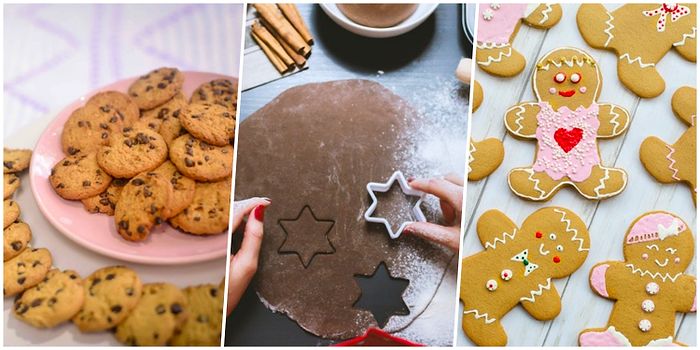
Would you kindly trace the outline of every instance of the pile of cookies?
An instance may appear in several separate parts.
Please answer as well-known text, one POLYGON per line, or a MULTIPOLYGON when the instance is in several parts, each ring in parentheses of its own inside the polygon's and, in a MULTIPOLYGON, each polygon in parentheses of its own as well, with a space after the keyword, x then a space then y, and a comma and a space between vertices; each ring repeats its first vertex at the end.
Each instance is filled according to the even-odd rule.
POLYGON ((181 290, 170 283, 159 283, 143 284, 135 271, 123 266, 112 266, 99 269, 83 280, 78 273, 72 270, 61 270, 54 267, 50 251, 44 248, 34 249, 30 247, 32 235, 29 225, 19 220, 20 207, 11 197, 19 187, 20 179, 16 174, 28 168, 32 151, 4 149, 4 287, 3 292, 5 297, 15 296, 13 312, 17 318, 37 328, 52 328, 71 320, 82 332, 94 332, 114 329, 116 338, 126 345, 200 345, 219 346, 223 311, 223 280, 220 285, 208 284, 187 287, 181 290))
POLYGON ((130 85, 127 94, 115 91, 101 92, 92 97, 81 107, 74 111, 64 125, 61 141, 65 157, 53 166, 49 181, 57 194, 66 200, 81 200, 87 211, 114 216, 117 231, 125 239, 132 241, 145 241, 153 227, 165 221, 185 232, 197 235, 219 234, 227 231, 228 221, 237 98, 237 86, 233 81, 223 79, 213 80, 198 87, 188 101, 181 91, 185 76, 175 68, 158 68, 139 78, 130 85))

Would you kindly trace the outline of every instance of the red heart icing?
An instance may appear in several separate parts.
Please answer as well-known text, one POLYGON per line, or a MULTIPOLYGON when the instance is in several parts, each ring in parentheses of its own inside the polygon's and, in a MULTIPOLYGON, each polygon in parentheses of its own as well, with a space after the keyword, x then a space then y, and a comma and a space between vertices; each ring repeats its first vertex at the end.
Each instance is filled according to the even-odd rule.
POLYGON ((560 127, 554 134, 554 139, 563 150, 567 153, 573 149, 581 140, 583 135, 583 130, 579 128, 575 128, 568 130, 560 127))

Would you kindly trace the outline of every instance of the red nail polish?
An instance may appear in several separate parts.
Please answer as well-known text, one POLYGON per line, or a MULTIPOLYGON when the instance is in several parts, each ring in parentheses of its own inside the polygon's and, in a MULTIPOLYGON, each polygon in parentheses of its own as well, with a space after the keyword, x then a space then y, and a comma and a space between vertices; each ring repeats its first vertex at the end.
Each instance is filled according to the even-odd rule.
POLYGON ((253 213, 256 220, 263 222, 264 218, 264 212, 266 207, 262 205, 260 205, 255 208, 253 213))
POLYGON ((409 183, 415 180, 415 177, 414 176, 410 176, 407 178, 407 182, 409 182, 409 183))

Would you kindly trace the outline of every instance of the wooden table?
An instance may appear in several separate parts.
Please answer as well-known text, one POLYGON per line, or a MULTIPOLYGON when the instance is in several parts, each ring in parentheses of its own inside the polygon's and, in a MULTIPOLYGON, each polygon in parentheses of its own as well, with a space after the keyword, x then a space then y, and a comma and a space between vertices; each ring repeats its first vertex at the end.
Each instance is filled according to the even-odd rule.
MULTIPOLYGON (((483 250, 475 231, 476 222, 480 215, 490 209, 500 209, 519 225, 530 214, 539 208, 553 205, 566 207, 577 213, 588 225, 591 236, 591 248, 587 259, 578 271, 568 278, 556 280, 556 286, 562 296, 562 312, 555 320, 544 322, 537 321, 518 306, 502 320, 509 337, 509 345, 554 345, 577 346, 578 333, 585 328, 605 327, 613 303, 594 294, 588 283, 588 273, 593 265, 604 260, 622 260, 622 239, 630 224, 637 216, 652 210, 666 210, 681 216, 692 228, 696 227, 696 210, 686 184, 660 184, 645 171, 639 159, 639 147, 644 138, 654 135, 672 144, 688 127, 674 116, 670 104, 671 97, 677 88, 685 85, 696 86, 696 65, 681 58, 676 52, 669 52, 657 67, 666 82, 666 89, 662 95, 652 99, 640 99, 625 88, 616 77, 617 58, 613 52, 593 49, 584 42, 578 30, 575 17, 579 5, 564 5, 563 17, 558 25, 547 31, 522 26, 512 45, 526 57, 527 65, 523 73, 511 78, 497 78, 477 69, 475 75, 484 88, 484 102, 473 118, 471 134, 475 141, 494 136, 504 141, 505 157, 502 165, 489 177, 478 182, 470 182, 467 192, 466 227, 462 255, 467 256, 483 250), (625 107, 633 118, 626 134, 599 143, 603 164, 623 168, 629 173, 628 186, 620 195, 603 201, 588 201, 573 190, 562 190, 548 202, 538 203, 523 200, 513 194, 507 184, 507 175, 511 168, 531 165, 535 149, 535 142, 518 140, 506 132, 503 121, 504 112, 519 101, 535 101, 531 85, 531 76, 535 61, 551 50, 563 46, 572 46, 586 50, 599 62, 604 78, 599 102, 611 102, 625 107)), ((696 314, 678 314, 676 321, 677 339, 690 345, 696 345, 696 314)), ((473 344, 458 330, 457 344, 465 345, 473 344)), ((694 261, 686 273, 695 274, 696 266, 694 261)), ((608 4, 609 10, 618 6, 608 4)))
MULTIPOLYGON (((381 83, 408 100, 420 111, 434 108, 437 95, 447 91, 461 104, 460 110, 447 110, 447 105, 434 113, 463 113, 465 124, 468 104, 468 87, 459 83, 454 77, 454 71, 460 58, 471 56, 472 48, 461 30, 461 7, 455 4, 440 5, 434 14, 424 23, 413 31, 399 37, 388 39, 370 39, 358 36, 344 30, 327 17, 318 5, 303 4, 298 6, 316 40, 307 70, 289 76, 243 92, 240 104, 241 121, 269 102, 286 89, 307 83, 347 79, 369 79, 381 83)), ((226 344, 234 345, 320 345, 331 343, 302 330, 297 324, 283 315, 274 314, 262 305, 250 287, 238 307, 228 319, 226 326, 226 344)), ((421 333, 427 337, 434 336, 436 344, 451 345, 456 282, 457 258, 455 257, 432 303, 408 328, 398 334, 400 336, 421 333)), ((256 73, 246 71, 244 66, 243 76, 256 73)), ((242 235, 234 233, 234 251, 235 241, 242 235)))

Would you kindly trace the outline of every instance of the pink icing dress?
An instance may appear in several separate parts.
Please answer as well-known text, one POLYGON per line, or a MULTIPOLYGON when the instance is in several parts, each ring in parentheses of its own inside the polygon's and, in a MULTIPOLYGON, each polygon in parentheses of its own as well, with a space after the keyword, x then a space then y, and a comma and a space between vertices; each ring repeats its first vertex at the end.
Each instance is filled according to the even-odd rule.
POLYGON ((582 182, 590 176, 593 166, 600 164, 596 140, 600 122, 598 118, 599 107, 595 102, 586 108, 580 107, 573 111, 566 107, 560 107, 558 111, 554 111, 550 104, 546 102, 539 102, 540 111, 537 116, 538 126, 536 132, 536 137, 538 141, 538 151, 533 170, 537 172, 544 172, 554 180, 558 180, 567 175, 573 182, 582 182))
POLYGON ((503 45, 509 43, 510 37, 519 21, 525 16, 525 12, 527 8, 527 4, 479 4, 477 40, 479 43, 503 45))

